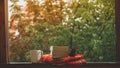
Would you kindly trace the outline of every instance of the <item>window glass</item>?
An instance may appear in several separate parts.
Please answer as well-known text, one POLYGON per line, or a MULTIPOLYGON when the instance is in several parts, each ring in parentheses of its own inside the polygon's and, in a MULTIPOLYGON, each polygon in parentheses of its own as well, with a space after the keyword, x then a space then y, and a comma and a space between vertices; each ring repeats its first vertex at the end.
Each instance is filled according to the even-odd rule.
POLYGON ((84 57, 87 62, 114 62, 116 57, 115 55, 116 51, 115 46, 116 48, 115 37, 115 0, 9 0, 8 2, 9 26, 8 24, 9 30, 9 59, 10 57, 9 61, 12 62, 30 62, 30 50, 38 50, 36 49, 42 50, 44 54, 49 54, 50 52, 50 46, 64 46, 73 47, 76 49, 76 53, 79 54, 83 54, 84 57))

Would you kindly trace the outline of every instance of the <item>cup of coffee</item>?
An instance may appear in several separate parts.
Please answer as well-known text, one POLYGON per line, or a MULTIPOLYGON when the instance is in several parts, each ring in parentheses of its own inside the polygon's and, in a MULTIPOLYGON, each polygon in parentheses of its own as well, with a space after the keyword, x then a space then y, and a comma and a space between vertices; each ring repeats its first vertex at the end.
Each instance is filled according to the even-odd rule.
POLYGON ((34 63, 38 63, 40 60, 43 54, 43 51, 39 50, 31 50, 30 53, 31 62, 34 63))

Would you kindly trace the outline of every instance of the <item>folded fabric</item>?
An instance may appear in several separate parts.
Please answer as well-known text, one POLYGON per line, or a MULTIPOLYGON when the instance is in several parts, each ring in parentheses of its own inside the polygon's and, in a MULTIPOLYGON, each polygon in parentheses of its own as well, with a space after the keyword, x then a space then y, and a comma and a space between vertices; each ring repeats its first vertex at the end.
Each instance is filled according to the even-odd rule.
POLYGON ((54 60, 50 54, 45 54, 45 56, 44 54, 40 60, 40 62, 46 63, 59 65, 63 65, 67 64, 74 65, 83 64, 84 63, 85 65, 86 61, 85 59, 84 59, 82 54, 76 54, 76 55, 71 57, 71 56, 64 57, 64 58, 55 59, 54 60))
POLYGON ((72 62, 78 60, 83 59, 83 55, 81 54, 75 54, 77 55, 70 57, 72 56, 68 56, 60 59, 54 59, 53 62, 54 63, 58 64, 63 63, 72 62))
POLYGON ((71 61, 73 62, 69 62, 66 64, 73 65, 77 65, 82 64, 80 65, 85 64, 86 64, 86 60, 84 59, 79 59, 81 60, 71 61))
POLYGON ((53 60, 52 56, 49 54, 45 54, 44 56, 43 54, 40 60, 40 62, 42 62, 51 63, 53 60))
POLYGON ((83 55, 81 54, 75 54, 77 55, 70 57, 72 56, 68 56, 61 59, 63 63, 64 62, 69 62, 81 59, 83 59, 83 55))

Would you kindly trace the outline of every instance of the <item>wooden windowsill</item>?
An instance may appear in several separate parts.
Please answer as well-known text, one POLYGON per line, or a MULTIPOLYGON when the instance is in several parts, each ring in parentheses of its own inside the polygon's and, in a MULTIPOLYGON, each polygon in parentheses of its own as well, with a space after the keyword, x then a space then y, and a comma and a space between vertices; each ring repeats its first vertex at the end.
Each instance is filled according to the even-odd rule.
POLYGON ((9 64, 0 64, 0 66, 7 68, 120 68, 120 63, 116 62, 88 62, 87 64, 81 65, 60 65, 62 66, 58 65, 60 66, 55 65, 45 64, 37 63, 39 64, 33 64, 30 62, 9 62, 9 64))
MULTIPOLYGON (((120 62, 87 62, 87 64, 118 64, 120 62)), ((7 64, 32 64, 32 62, 10 62, 7 64)), ((41 63, 37 63, 35 64, 39 64, 41 63)))

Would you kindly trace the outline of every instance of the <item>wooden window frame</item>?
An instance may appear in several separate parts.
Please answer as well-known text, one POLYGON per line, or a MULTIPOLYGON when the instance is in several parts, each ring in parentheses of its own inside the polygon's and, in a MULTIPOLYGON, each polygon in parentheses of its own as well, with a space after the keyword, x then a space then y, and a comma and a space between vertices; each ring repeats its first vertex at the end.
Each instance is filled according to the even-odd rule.
MULTIPOLYGON (((8 0, 0 0, 0 66, 2 66, 6 68, 10 67, 11 68, 17 68, 15 67, 19 68, 23 67, 30 68, 36 68, 34 67, 38 68, 40 67, 49 68, 47 67, 51 68, 55 67, 56 68, 61 68, 61 66, 58 66, 57 67, 53 65, 45 64, 8 64, 8 58, 9 60, 8 51, 8 25, 7 21, 8 19, 7 14, 6 10, 7 12, 7 7, 5 7, 5 6, 7 2, 6 1, 8 0)), ((76 68, 80 67, 83 68, 81 67, 88 68, 90 67, 95 68, 107 68, 105 67, 114 68, 112 67, 117 68, 115 67, 119 68, 120 62, 120 7, 119 9, 120 4, 120 0, 115 0, 115 20, 116 36, 116 62, 112 63, 107 62, 109 63, 87 63, 86 65, 70 66, 71 65, 62 66, 64 68, 68 67, 69 68, 76 68)))

